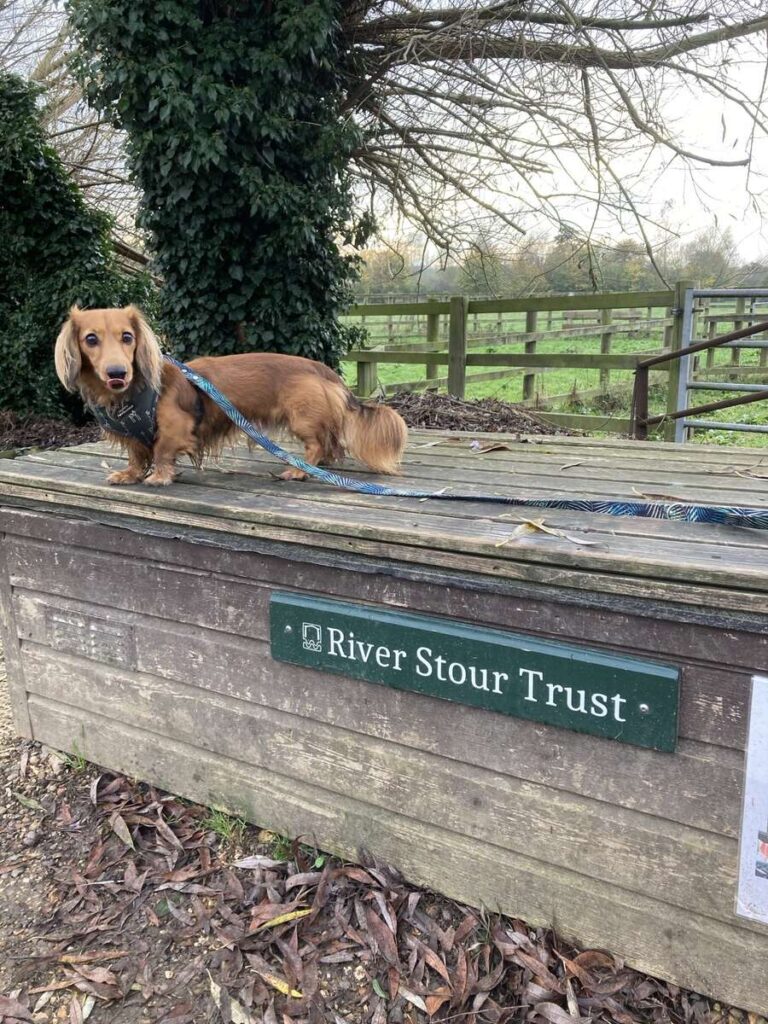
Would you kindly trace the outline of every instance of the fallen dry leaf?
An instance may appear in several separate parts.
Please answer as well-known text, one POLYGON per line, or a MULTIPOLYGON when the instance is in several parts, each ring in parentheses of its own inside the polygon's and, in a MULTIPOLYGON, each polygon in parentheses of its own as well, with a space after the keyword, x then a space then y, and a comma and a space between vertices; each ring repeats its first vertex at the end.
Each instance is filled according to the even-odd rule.
POLYGON ((0 995, 0 1019, 3 1017, 13 1017, 25 1021, 33 1021, 33 1015, 29 1009, 15 999, 0 995))
POLYGON ((543 520, 536 520, 522 519, 519 526, 506 538, 495 544, 495 547, 501 547, 526 534, 537 531, 563 539, 580 546, 593 546, 599 542, 576 537, 561 530, 546 525, 543 520))
POLYGON ((371 907, 367 907, 365 913, 366 924, 376 949, 382 955, 387 962, 393 966, 399 966, 399 958, 395 938, 392 932, 371 907))
POLYGON ((210 994, 221 1015, 223 1021, 227 1024, 254 1024, 251 1014, 235 999, 231 996, 219 985, 215 982, 209 971, 208 973, 210 994))
POLYGON ((275 927, 306 916, 312 913, 312 907, 307 909, 297 910, 274 917, 252 930, 251 934, 255 934, 265 929, 275 927))
POLYGON ((511 451, 512 449, 510 445, 501 442, 482 445, 478 442, 474 441, 470 443, 470 449, 476 454, 484 454, 500 450, 511 451))
POLYGON ((552 1002, 542 1002, 535 1005, 534 1009, 536 1014, 553 1024, 574 1024, 574 1021, 582 1021, 585 1019, 580 1015, 574 1016, 564 1010, 556 1004, 552 1002))
POLYGON ((12 791, 12 794, 19 803, 24 807, 28 809, 37 811, 46 814, 48 813, 46 809, 40 802, 33 798, 28 797, 16 791, 12 791))
POLYGON ((256 855, 252 855, 241 859, 234 862, 233 867, 241 869, 255 869, 262 868, 269 869, 283 867, 286 861, 276 860, 266 856, 256 855))
POLYGON ((398 995, 423 1012, 427 1013, 427 1007, 423 998, 406 988, 401 984, 398 988, 398 995))
POLYGON ((132 849, 134 848, 134 843, 127 825, 122 816, 117 811, 110 817, 110 826, 114 832, 121 840, 124 844, 132 849))
POLYGON ((260 976, 269 984, 284 995, 288 995, 292 998, 299 999, 303 998, 302 993, 297 990, 293 989, 282 979, 272 973, 256 969, 260 976))

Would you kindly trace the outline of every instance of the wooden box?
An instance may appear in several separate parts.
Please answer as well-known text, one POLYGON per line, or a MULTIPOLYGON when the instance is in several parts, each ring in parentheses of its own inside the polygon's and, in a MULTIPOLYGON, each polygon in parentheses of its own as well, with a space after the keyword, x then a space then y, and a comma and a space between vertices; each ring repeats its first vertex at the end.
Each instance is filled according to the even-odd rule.
MULTIPOLYGON (((767 667, 768 539, 758 531, 485 506, 367 498, 312 484, 275 483, 268 459, 239 450, 202 474, 189 471, 171 488, 106 488, 104 460, 117 461, 104 446, 92 445, 0 463, 0 590, 13 709, 19 733, 205 803, 223 806, 281 834, 311 836, 320 847, 354 859, 362 846, 397 866, 409 879, 469 903, 550 925, 580 945, 609 948, 633 966, 741 1007, 768 1013, 768 928, 734 915, 750 675, 767 667), (681 673, 677 747, 672 754, 273 659, 269 607, 273 591, 323 597, 545 639, 672 666, 681 673), (535 519, 557 535, 521 522, 535 519)), ((477 456, 468 445, 414 432, 402 484, 530 494, 637 497, 638 493, 768 506, 768 482, 750 477, 760 455, 744 450, 547 438, 537 443, 505 439, 508 449, 477 456)))

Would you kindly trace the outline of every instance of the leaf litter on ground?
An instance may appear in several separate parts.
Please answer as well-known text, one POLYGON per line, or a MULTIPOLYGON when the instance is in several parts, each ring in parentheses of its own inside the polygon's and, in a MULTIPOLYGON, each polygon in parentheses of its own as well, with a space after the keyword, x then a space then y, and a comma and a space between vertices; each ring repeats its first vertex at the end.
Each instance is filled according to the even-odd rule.
POLYGON ((708 1000, 631 970, 606 951, 576 951, 547 928, 532 928, 521 921, 477 911, 408 884, 395 869, 360 849, 359 864, 350 864, 293 842, 284 861, 259 844, 256 829, 246 829, 246 848, 234 849, 206 827, 207 810, 121 776, 104 775, 94 783, 79 779, 86 841, 81 862, 62 865, 54 873, 58 894, 52 914, 37 928, 41 952, 19 961, 19 987, 0 1001, 0 1020, 31 1020, 36 999, 57 1000, 67 1020, 107 1021, 121 1007, 134 1006, 150 1024, 198 1024, 205 1019, 248 1024, 414 1024, 455 1021, 465 1024, 596 1021, 707 1024, 719 1020, 708 1000))
POLYGON ((540 418, 527 408, 490 397, 471 400, 462 399, 432 390, 418 392, 401 390, 395 393, 386 403, 402 416, 409 427, 458 431, 468 431, 544 435, 567 434, 571 432, 553 426, 540 418))

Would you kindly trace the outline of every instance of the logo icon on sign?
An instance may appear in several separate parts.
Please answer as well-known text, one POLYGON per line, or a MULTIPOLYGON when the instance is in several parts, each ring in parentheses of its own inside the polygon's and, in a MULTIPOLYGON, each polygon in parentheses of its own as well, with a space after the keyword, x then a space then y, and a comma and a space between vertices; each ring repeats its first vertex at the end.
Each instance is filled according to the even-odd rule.
POLYGON ((305 650, 317 653, 322 653, 322 631, 320 625, 309 623, 302 623, 302 647, 305 650))

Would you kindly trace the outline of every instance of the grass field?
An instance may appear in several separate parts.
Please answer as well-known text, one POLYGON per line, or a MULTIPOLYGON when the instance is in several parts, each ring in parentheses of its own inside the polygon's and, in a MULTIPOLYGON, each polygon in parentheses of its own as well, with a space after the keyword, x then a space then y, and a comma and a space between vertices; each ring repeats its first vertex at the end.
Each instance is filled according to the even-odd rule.
MULTIPOLYGON (((548 410, 605 415, 607 430, 611 418, 623 419, 628 416, 633 375, 631 371, 611 370, 608 390, 595 394, 600 388, 599 370, 558 369, 536 374, 535 393, 548 410)), ((519 353, 524 351, 523 340, 503 343, 503 334, 523 333, 526 319, 521 315, 505 315, 501 324, 497 315, 481 316, 468 321, 468 349, 474 353, 519 353)), ((768 382, 768 365, 760 371, 760 350, 743 349, 739 351, 739 375, 731 378, 733 350, 719 350, 714 353, 714 366, 706 368, 704 354, 699 371, 699 379, 755 383, 768 382)), ((426 334, 425 317, 393 318, 391 335, 385 318, 369 318, 366 323, 370 338, 365 348, 409 347, 414 343, 424 343, 426 334)), ((516 370, 502 379, 470 382, 472 372, 493 371, 494 366, 469 369, 466 398, 494 397, 512 403, 522 401, 523 372, 516 370)), ((659 325, 649 327, 640 319, 631 333, 613 334, 610 350, 612 354, 661 351, 664 329, 659 325)), ((595 324, 593 333, 572 337, 564 336, 538 340, 536 353, 600 353, 600 328, 595 324)), ((701 443, 735 444, 768 448, 768 435, 716 430, 695 430, 694 439, 701 443)), ((425 367, 421 364, 379 363, 377 367, 378 382, 382 387, 425 379, 425 367)), ((713 421, 768 425, 768 401, 708 414, 713 421)), ((662 413, 666 405, 666 373, 651 374, 651 413, 662 413)), ((691 401, 703 404, 731 396, 719 391, 697 391, 691 401)), ((344 377, 353 385, 356 379, 356 363, 344 362, 344 377)), ((552 313, 551 330, 563 330, 562 313, 552 313)), ((538 330, 547 330, 547 314, 540 314, 538 330)), ((448 349, 442 326, 438 345, 442 351, 448 349)), ((665 310, 653 309, 653 318, 663 318, 665 310)), ((719 314, 733 309, 723 306, 716 309, 719 314)), ((448 371, 442 365, 437 372, 443 377, 448 371)), ((731 325, 719 327, 721 334, 731 325)))

